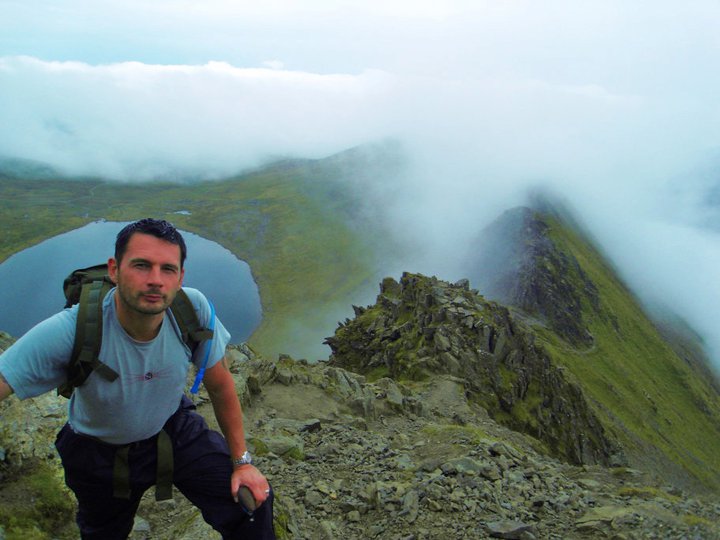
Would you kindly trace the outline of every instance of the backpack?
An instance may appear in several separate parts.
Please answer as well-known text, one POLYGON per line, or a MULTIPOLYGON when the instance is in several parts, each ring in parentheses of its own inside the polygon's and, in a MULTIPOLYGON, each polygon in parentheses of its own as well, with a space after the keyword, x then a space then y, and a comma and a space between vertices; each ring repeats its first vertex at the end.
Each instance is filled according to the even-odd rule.
MULTIPOLYGON (((100 361, 98 357, 101 348, 103 323, 102 318, 102 307, 105 296, 115 285, 109 278, 107 263, 73 271, 64 281, 63 287, 66 300, 65 308, 79 304, 73 349, 67 370, 68 380, 58 388, 58 394, 69 398, 75 387, 81 386, 93 371, 109 381, 114 381, 119 376, 115 371, 100 361)), ((200 343, 213 337, 213 331, 202 326, 199 321, 193 305, 185 292, 180 288, 170 308, 181 332, 181 338, 194 355, 200 343)))

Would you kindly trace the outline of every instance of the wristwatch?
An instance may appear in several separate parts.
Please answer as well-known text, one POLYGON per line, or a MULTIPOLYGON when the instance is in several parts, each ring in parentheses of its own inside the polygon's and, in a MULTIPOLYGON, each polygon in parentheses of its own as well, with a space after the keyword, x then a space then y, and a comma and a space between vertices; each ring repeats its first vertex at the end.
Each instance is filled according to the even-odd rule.
POLYGON ((252 464, 252 457, 250 453, 246 450, 242 455, 241 457, 233 459, 233 465, 235 466, 239 466, 248 464, 252 464))

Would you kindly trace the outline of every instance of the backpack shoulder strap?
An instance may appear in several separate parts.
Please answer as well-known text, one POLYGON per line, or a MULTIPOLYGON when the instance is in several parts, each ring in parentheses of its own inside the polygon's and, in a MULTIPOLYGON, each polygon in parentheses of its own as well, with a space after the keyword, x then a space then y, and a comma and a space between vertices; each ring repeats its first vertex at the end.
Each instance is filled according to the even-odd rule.
POLYGON ((69 398, 74 388, 82 385, 89 375, 94 371, 109 381, 114 381, 119 376, 116 372, 101 362, 98 358, 102 342, 103 319, 102 315, 103 301, 107 293, 114 286, 107 276, 101 279, 90 281, 82 285, 79 302, 73 351, 68 366, 68 380, 58 390, 58 394, 69 398))
POLYGON ((193 305, 191 301, 183 289, 180 289, 170 307, 171 310, 180 330, 182 339, 194 355, 199 344, 204 341, 211 339, 213 335, 213 331, 202 326, 199 321, 193 305))

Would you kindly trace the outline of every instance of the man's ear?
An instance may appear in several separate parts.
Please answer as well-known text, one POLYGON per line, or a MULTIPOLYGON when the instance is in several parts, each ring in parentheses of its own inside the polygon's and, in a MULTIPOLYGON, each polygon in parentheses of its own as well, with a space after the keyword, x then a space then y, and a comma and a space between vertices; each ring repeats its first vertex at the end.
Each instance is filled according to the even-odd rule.
POLYGON ((107 263, 108 267, 108 274, 112 282, 117 285, 117 278, 118 266, 116 260, 113 258, 109 258, 107 263))

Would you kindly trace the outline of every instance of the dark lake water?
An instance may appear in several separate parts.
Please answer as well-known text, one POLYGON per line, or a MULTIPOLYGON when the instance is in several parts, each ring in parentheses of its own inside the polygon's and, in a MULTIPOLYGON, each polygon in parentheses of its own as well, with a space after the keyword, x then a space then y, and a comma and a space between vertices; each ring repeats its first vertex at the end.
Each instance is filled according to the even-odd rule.
MULTIPOLYGON (((18 338, 37 323, 62 309, 65 302, 62 285, 66 276, 75 269, 103 263, 113 256, 115 237, 126 223, 110 222, 96 222, 76 230, 54 237, 14 255, 0 265, 0 329, 18 338)), ((238 259, 228 250, 216 243, 186 231, 181 231, 188 247, 184 285, 201 290, 214 304, 218 317, 232 334, 231 343, 245 342, 261 321, 261 307, 258 289, 247 263, 238 259)))

